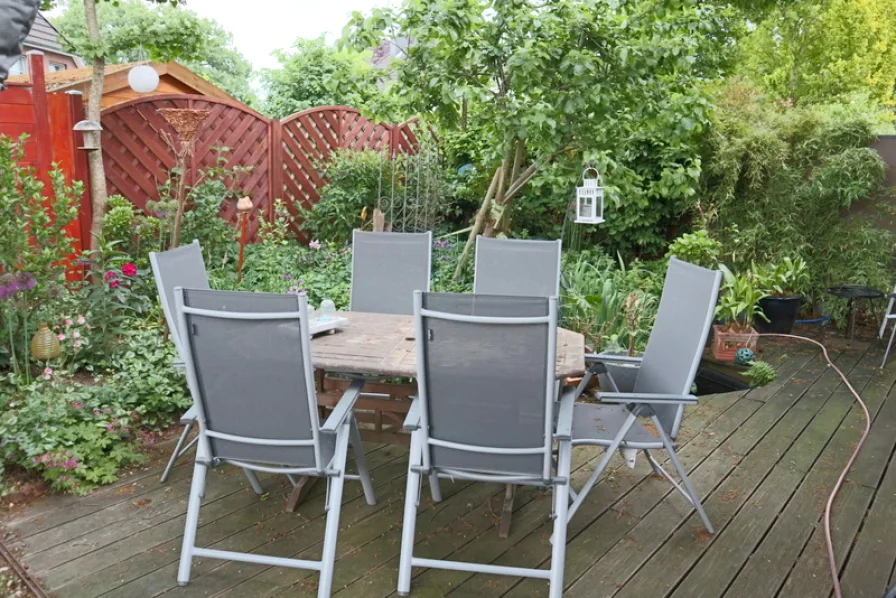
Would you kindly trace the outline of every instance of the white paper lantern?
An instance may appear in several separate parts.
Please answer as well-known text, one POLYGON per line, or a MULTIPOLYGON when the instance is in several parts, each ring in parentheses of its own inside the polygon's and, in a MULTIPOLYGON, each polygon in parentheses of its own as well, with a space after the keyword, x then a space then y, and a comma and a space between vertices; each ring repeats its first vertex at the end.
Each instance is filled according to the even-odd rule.
POLYGON ((593 168, 588 168, 583 172, 582 179, 582 186, 576 187, 576 223, 593 224, 599 224, 605 222, 604 215, 604 190, 601 184, 601 178, 599 172, 593 168), (589 172, 593 172, 594 178, 587 178, 589 172))
POLYGON ((147 93, 155 91, 159 84, 159 75, 150 65, 142 64, 133 67, 128 74, 128 81, 129 85, 135 92, 142 93, 147 93))

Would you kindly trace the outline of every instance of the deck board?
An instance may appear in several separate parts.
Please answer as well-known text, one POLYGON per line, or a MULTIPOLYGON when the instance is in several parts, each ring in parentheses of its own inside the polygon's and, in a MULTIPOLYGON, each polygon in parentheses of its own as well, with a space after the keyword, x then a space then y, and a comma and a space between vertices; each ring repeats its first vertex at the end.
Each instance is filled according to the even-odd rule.
MULTIPOLYGON (((629 470, 617 456, 569 526, 565 596, 596 598, 748 598, 827 597, 832 589, 820 520, 826 497, 864 427, 864 416, 845 387, 812 347, 774 342, 778 379, 767 388, 707 397, 687 412, 678 441, 680 456, 703 500, 717 533, 710 537, 684 500, 641 459, 629 470)), ((197 558, 190 587, 177 588, 175 578, 191 468, 188 458, 177 465, 167 486, 157 483, 164 455, 159 460, 86 497, 51 496, 4 523, 30 571, 54 597, 76 598, 144 596, 242 598, 315 596, 318 576, 304 571, 197 558)), ((834 536, 845 596, 878 598, 896 578, 896 367, 878 370, 881 347, 858 342, 850 348, 839 338, 828 338, 832 356, 864 396, 873 419, 870 436, 834 507, 834 536)), ((443 480, 444 503, 432 503, 425 483, 415 538, 420 557, 482 560, 497 564, 546 568, 550 559, 550 494, 530 487, 519 490, 514 507, 514 524, 508 540, 497 536, 502 486, 443 480)), ((323 537, 325 484, 317 484, 296 513, 284 513, 283 501, 290 488, 283 478, 263 477, 268 496, 256 497, 238 470, 224 467, 210 475, 197 538, 201 545, 299 558, 318 558, 323 537)), ((387 598, 395 595, 407 456, 406 447, 369 445, 367 451, 379 504, 367 506, 358 483, 346 483, 333 593, 341 598, 387 598)), ((414 571, 412 597, 515 596, 546 596, 546 582, 445 571, 414 571)), ((585 448, 574 451, 574 485, 582 483, 592 470, 601 452, 585 448)))

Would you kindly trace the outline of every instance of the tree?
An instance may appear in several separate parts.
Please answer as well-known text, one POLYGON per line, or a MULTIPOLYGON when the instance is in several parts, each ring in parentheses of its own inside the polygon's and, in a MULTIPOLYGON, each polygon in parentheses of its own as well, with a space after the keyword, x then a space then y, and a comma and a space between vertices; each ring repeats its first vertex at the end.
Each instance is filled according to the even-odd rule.
POLYGON ((377 73, 370 60, 370 53, 347 50, 339 50, 326 44, 322 37, 317 39, 297 39, 289 51, 277 50, 275 54, 281 66, 276 69, 265 69, 262 73, 262 81, 267 95, 263 109, 270 117, 281 118, 308 108, 327 105, 345 105, 363 109, 379 94, 377 73))
POLYGON ((547 3, 540 0, 419 0, 407 2, 398 12, 380 8, 366 18, 356 12, 346 29, 346 42, 359 48, 375 46, 384 37, 406 36, 412 40, 404 59, 394 61, 396 76, 390 91, 410 107, 448 127, 463 126, 469 114, 480 114, 479 125, 492 150, 484 165, 493 175, 471 230, 467 250, 480 229, 488 235, 510 232, 513 200, 540 171, 560 157, 591 161, 605 174, 610 192, 632 208, 633 222, 626 215, 612 216, 605 227, 613 233, 630 226, 654 229, 655 222, 639 223, 653 202, 675 201, 694 192, 700 177, 699 154, 694 139, 708 123, 708 102, 699 85, 720 78, 728 64, 733 11, 715 4, 689 0, 555 0, 547 3), (647 172, 641 166, 646 146, 656 143, 647 172))
MULTIPOLYGON (((146 60, 160 60, 177 59, 194 72, 244 102, 251 104, 257 99, 250 85, 252 70, 251 64, 233 45, 232 36, 213 20, 202 18, 185 7, 168 4, 153 7, 139 0, 124 0, 115 4, 105 2, 98 5, 98 20, 109 48, 108 61, 118 63, 146 60), (146 38, 155 38, 147 43, 146 38)), ((53 19, 53 23, 70 45, 73 52, 80 53, 89 40, 83 4, 70 3, 62 14, 53 19)))
POLYGON ((744 41, 744 72, 750 80, 776 98, 794 102, 823 102, 837 99, 856 92, 864 92, 876 100, 886 103, 896 100, 896 0, 806 0, 773 10, 744 41))

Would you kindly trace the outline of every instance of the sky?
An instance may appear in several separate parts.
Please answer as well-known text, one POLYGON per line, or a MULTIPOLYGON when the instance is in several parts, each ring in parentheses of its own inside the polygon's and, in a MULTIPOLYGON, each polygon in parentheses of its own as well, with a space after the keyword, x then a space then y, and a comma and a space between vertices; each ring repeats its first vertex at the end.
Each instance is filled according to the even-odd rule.
POLYGON ((233 35, 235 46, 253 65, 255 69, 276 67, 278 62, 270 55, 275 49, 288 48, 296 38, 315 38, 323 34, 332 43, 341 36, 342 29, 354 10, 367 14, 373 7, 393 5, 388 0, 187 0, 185 6, 204 17, 214 19, 233 35))

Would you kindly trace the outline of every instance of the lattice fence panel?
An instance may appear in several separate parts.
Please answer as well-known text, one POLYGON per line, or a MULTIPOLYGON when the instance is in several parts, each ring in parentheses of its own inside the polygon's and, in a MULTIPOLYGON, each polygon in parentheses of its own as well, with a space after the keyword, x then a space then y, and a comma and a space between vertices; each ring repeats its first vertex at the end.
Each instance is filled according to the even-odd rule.
MULTIPOLYGON (((199 131, 187 179, 188 184, 194 184, 202 170, 216 164, 219 156, 225 157, 227 167, 241 166, 250 168, 235 181, 234 186, 253 200, 255 208, 250 214, 249 232, 252 239, 256 236, 260 217, 267 217, 271 207, 271 125, 269 120, 236 104, 208 97, 179 95, 175 96, 158 96, 113 107, 103 112, 103 147, 109 193, 119 193, 144 210, 147 200, 158 200, 158 187, 167 180, 169 171, 175 164, 174 153, 165 141, 166 134, 177 140, 175 130, 156 112, 160 108, 185 108, 210 110, 209 114, 199 131), (229 150, 221 155, 215 148, 225 148, 229 150)), ((234 224, 237 220, 235 202, 230 201, 223 206, 221 216, 234 224)))

